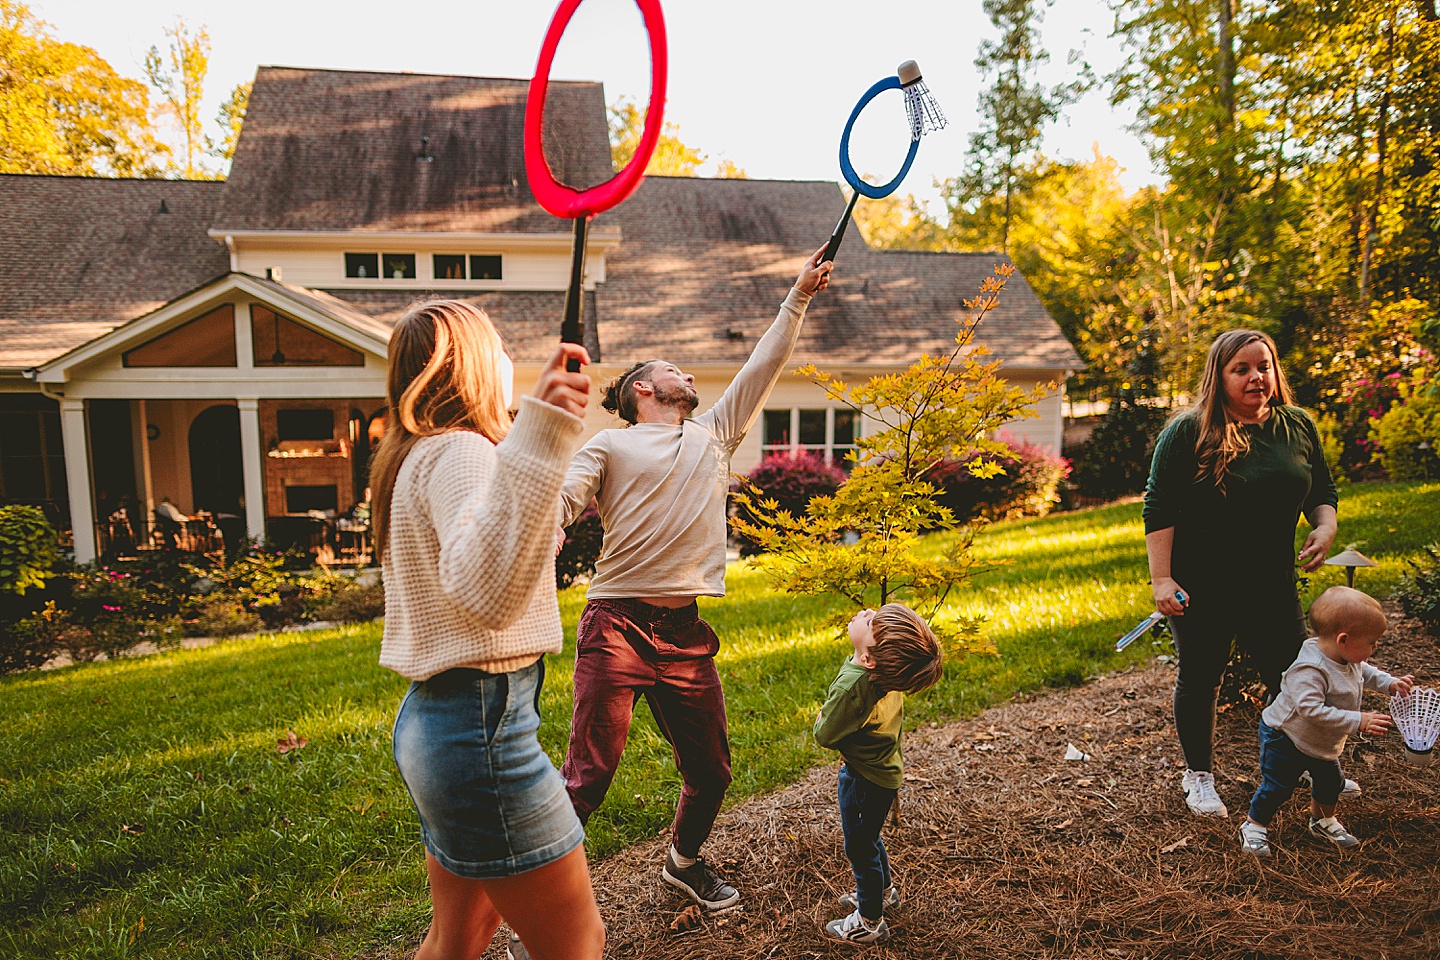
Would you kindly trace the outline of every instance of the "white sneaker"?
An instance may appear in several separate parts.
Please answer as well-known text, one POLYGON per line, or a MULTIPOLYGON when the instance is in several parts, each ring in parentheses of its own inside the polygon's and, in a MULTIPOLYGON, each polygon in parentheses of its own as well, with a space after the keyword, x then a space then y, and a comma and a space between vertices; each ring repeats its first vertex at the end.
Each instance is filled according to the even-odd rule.
POLYGON ((866 923, 857 909, 852 913, 844 918, 829 922, 824 928, 826 935, 832 938, 853 943, 875 943, 888 939, 891 933, 885 920, 881 918, 876 925, 872 926, 866 923))
POLYGON ((1309 818, 1309 829, 1312 834, 1329 839, 1341 849, 1348 849, 1360 845, 1360 840, 1350 833, 1346 829, 1335 817, 1331 816, 1326 818, 1309 818))
MULTIPOLYGON (((902 901, 897 888, 892 884, 883 891, 883 908, 887 910, 898 907, 902 901)), ((849 910, 856 911, 859 907, 858 894, 853 891, 842 895, 838 899, 839 904, 849 910)))
POLYGON ((1250 820, 1246 819, 1241 825, 1240 832, 1243 850, 1260 857, 1269 857, 1272 853, 1268 840, 1268 829, 1250 820))
POLYGON ((1187 769, 1182 777, 1182 787, 1188 807, 1196 814, 1221 817, 1228 817, 1228 809, 1216 792, 1213 775, 1205 771, 1195 771, 1187 769))

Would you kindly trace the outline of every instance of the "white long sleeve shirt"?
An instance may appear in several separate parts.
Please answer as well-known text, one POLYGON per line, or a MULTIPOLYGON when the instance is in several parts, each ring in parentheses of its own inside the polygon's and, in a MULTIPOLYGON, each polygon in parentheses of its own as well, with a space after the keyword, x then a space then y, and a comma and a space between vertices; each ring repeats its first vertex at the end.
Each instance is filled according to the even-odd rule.
POLYGON ((386 598, 380 664, 412 680, 422 680, 456 666, 478 667, 494 673, 513 671, 562 648, 563 636, 555 588, 554 534, 559 516, 558 495, 567 464, 583 427, 581 419, 532 397, 525 397, 510 432, 497 446, 477 432, 458 430, 418 440, 399 469, 391 502, 388 541, 382 564, 386 598))
POLYGON ((811 297, 792 287, 771 327, 718 401, 703 413, 679 424, 641 423, 602 431, 583 446, 572 461, 562 489, 563 524, 569 525, 595 498, 604 530, 602 548, 587 595, 592 598, 724 596, 726 505, 732 455, 756 420, 791 356, 811 297))
POLYGON ((1279 693, 1261 715, 1266 724, 1285 733, 1302 752, 1317 759, 1338 760, 1350 734, 1359 733, 1364 688, 1387 693, 1395 677, 1367 663, 1347 664, 1333 660, 1322 651, 1316 637, 1305 641, 1297 658, 1283 675, 1279 693))

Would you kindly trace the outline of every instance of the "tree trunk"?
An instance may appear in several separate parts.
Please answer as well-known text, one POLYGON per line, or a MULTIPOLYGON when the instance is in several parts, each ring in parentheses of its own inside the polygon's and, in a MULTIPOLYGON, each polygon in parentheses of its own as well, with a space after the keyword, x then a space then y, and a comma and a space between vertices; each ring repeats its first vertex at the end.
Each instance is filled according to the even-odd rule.
POLYGON ((1218 79, 1222 106, 1224 111, 1225 132, 1233 132, 1235 121, 1235 96, 1234 87, 1236 71, 1236 59, 1233 34, 1233 15, 1232 0, 1217 0, 1217 44, 1219 52, 1218 79))
POLYGON ((1417 0, 1417 6, 1422 17, 1428 22, 1435 22, 1440 19, 1440 12, 1437 12, 1437 5, 1436 0, 1417 0))
POLYGON ((1378 213, 1384 196, 1386 163, 1388 111, 1390 101, 1394 56, 1394 24, 1393 15, 1386 23, 1385 34, 1386 42, 1385 51, 1386 61, 1381 98, 1378 106, 1377 125, 1377 154, 1374 193, 1368 212, 1364 239, 1359 291, 1359 305, 1361 310, 1368 310, 1371 298, 1373 253, 1378 236, 1378 213))

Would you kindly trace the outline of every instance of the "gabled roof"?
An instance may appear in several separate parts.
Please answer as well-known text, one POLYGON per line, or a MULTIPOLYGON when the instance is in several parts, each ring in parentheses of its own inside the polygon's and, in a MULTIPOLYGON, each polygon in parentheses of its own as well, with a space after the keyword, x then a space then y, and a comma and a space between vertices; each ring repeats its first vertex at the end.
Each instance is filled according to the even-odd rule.
MULTIPOLYGON (((217 230, 460 231, 506 233, 566 233, 569 224, 550 216, 534 202, 524 170, 523 124, 528 82, 523 80, 269 67, 258 70, 221 207, 211 226, 217 230)), ((602 87, 595 83, 552 82, 546 108, 547 159, 559 180, 577 187, 595 185, 613 176, 602 87)))
MULTIPOLYGON (((599 336, 608 356, 617 360, 660 356, 680 364, 744 362, 806 259, 827 240, 846 203, 836 183, 649 177, 615 215, 626 239, 607 259, 607 282, 598 287, 599 336)), ((795 363, 908 363, 922 352, 949 352, 967 311, 961 301, 977 295, 981 283, 1006 256, 988 253, 927 253, 869 249, 853 224, 840 250, 831 287, 812 303, 795 355, 795 363)), ((975 336, 1010 368, 1081 369, 1083 363, 1024 279, 1015 274, 975 336)))
POLYGON ((225 185, 218 182, 0 175, 0 368, 20 369, 37 365, 152 310, 228 269, 229 261, 224 246, 205 235, 225 185))

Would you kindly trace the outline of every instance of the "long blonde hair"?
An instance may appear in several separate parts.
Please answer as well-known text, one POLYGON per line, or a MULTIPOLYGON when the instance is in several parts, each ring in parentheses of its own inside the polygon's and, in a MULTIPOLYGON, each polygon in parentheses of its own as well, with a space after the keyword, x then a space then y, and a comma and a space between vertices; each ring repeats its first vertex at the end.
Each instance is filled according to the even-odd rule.
POLYGON ((1258 341, 1265 344, 1270 353, 1275 386, 1271 404, 1294 405, 1293 395, 1278 361, 1278 351, 1272 338, 1260 331, 1240 329, 1226 332, 1218 336, 1209 349, 1196 402, 1184 415, 1194 417, 1198 427, 1195 449, 1197 462, 1196 480, 1208 480, 1223 492, 1226 474, 1231 463, 1249 451, 1249 436, 1226 408, 1223 380, 1224 369, 1241 349, 1258 341))
POLYGON ((504 400, 501 375, 503 343, 485 312, 469 302, 457 300, 437 300, 414 305, 394 328, 389 342, 387 382, 388 424, 372 464, 372 512, 377 558, 386 550, 391 506, 396 479, 406 456, 421 438, 458 430, 476 431, 497 444, 509 430, 510 420, 504 400))

